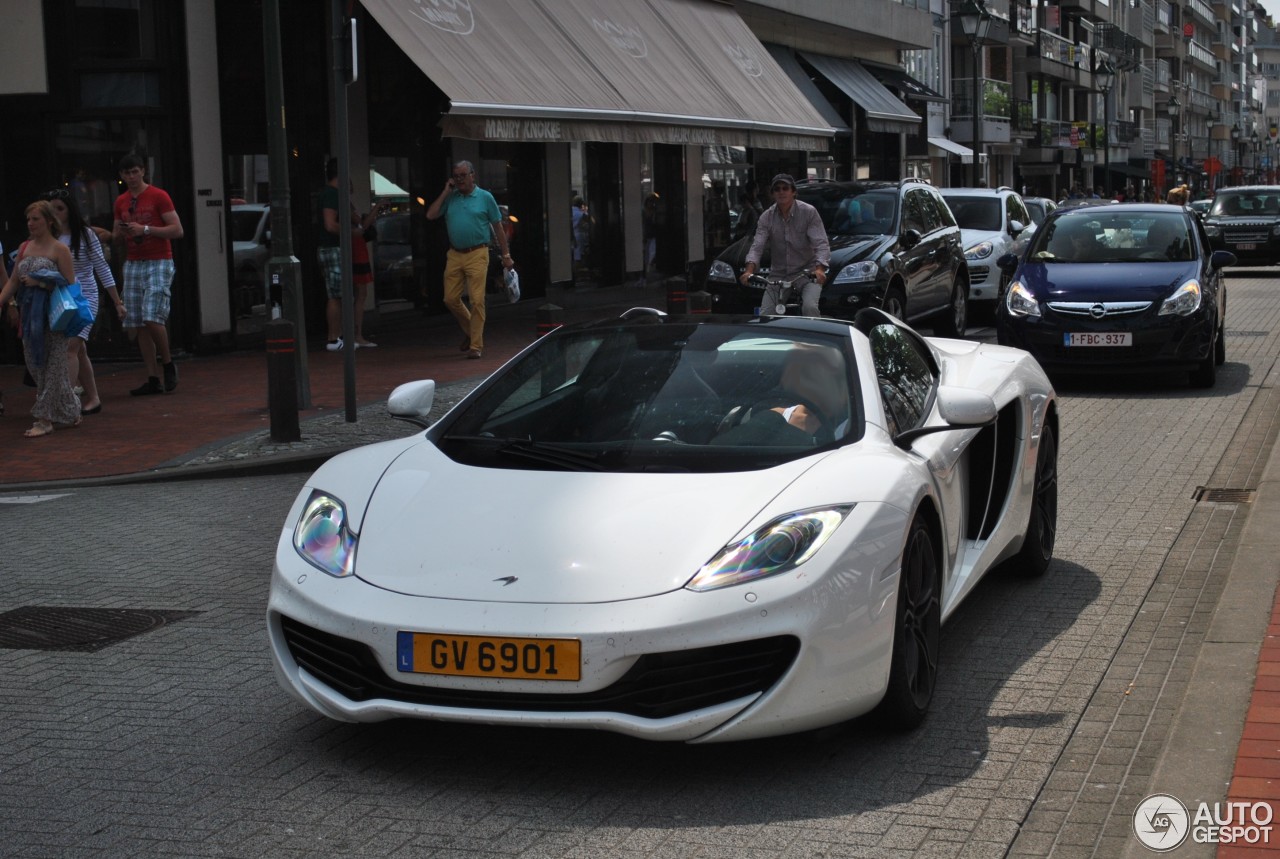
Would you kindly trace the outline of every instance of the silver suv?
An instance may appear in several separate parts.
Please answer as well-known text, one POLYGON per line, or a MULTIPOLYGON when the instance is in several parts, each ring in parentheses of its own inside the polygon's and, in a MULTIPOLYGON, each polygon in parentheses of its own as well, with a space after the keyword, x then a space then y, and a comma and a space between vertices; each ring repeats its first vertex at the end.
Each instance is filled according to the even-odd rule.
POLYGON ((996 301, 1003 293, 1007 279, 995 262, 1006 253, 1021 254, 1035 228, 1034 222, 1021 196, 1009 187, 994 188, 944 188, 939 190, 952 211, 961 230, 970 283, 969 302, 996 301))

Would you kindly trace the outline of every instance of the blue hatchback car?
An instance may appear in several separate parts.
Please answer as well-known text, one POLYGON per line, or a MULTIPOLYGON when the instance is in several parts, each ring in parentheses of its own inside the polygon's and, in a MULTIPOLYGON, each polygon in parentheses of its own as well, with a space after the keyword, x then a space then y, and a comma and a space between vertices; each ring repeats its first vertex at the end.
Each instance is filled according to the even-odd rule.
POLYGON ((1193 386, 1213 387, 1218 366, 1225 362, 1225 282, 1222 269, 1237 262, 1232 252, 1214 251, 1198 218, 1187 208, 1160 204, 1115 204, 1058 209, 1047 217, 1020 258, 1010 253, 998 262, 1012 280, 997 310, 998 342, 1030 351, 1050 373, 1100 373, 1189 370, 1193 386))

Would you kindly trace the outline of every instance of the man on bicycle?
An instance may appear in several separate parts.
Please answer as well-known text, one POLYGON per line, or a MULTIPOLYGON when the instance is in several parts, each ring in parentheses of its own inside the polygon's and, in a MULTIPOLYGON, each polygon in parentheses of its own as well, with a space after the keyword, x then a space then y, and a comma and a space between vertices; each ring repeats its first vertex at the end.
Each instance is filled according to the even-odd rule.
MULTIPOLYGON (((775 175, 770 186, 775 203, 760 215, 740 283, 746 285, 756 269, 766 245, 770 252, 771 273, 773 278, 791 282, 811 270, 814 276, 801 285, 802 315, 820 317, 819 297, 826 278, 830 255, 829 243, 821 217, 814 207, 796 198, 796 186, 792 176, 786 173, 775 175)), ((780 284, 770 284, 766 289, 762 304, 762 313, 771 312, 779 303, 780 284)))

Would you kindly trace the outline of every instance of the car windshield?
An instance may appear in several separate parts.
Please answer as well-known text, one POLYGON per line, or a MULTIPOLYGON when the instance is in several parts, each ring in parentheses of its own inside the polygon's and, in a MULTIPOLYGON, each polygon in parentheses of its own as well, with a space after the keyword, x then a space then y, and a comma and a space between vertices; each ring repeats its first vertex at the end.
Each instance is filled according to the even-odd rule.
POLYGON ((744 323, 699 322, 607 323, 550 334, 488 382, 477 396, 430 433, 442 451, 455 461, 482 467, 522 469, 711 472, 762 469, 856 440, 863 432, 862 410, 856 393, 850 337, 794 329, 769 319, 744 323))
POLYGON ((1280 217, 1280 189, 1268 189, 1259 191, 1241 192, 1221 191, 1216 195, 1210 210, 1210 215, 1233 217, 1237 216, 1280 217))
POLYGON ((231 233, 233 242, 251 242, 255 240, 258 226, 264 214, 263 210, 257 209, 233 209, 231 215, 231 233))
POLYGON ((1043 223, 1047 214, 1045 205, 1040 201, 1027 200, 1024 201, 1033 222, 1038 225, 1043 223))
POLYGON ((847 187, 820 187, 806 188, 798 192, 798 198, 818 209, 827 232, 834 235, 864 235, 868 236, 885 235, 893 232, 897 220, 898 192, 896 188, 851 189, 847 187))
POLYGON ((1003 202, 999 198, 984 196, 967 196, 946 194, 945 198, 954 215, 959 226, 963 229, 987 231, 998 231, 1002 229, 1003 202))
POLYGON ((1196 252, 1185 215, 1173 207, 1167 212, 1138 211, 1134 212, 1113 212, 1096 208, 1083 210, 1048 221, 1036 234, 1029 252, 1029 259, 1048 263, 1153 262, 1184 261, 1193 259, 1196 252))

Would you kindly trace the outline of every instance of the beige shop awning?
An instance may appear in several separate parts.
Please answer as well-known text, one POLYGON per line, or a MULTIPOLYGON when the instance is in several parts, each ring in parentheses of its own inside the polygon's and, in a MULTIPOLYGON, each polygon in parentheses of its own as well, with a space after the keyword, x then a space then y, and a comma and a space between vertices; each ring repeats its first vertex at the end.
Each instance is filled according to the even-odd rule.
POLYGON ((441 122, 444 135, 483 140, 649 142, 707 145, 739 145, 798 150, 825 150, 834 131, 802 95, 730 6, 706 0, 473 0, 468 4, 430 4, 399 0, 361 0, 365 8, 419 68, 447 94, 452 106, 441 122))

